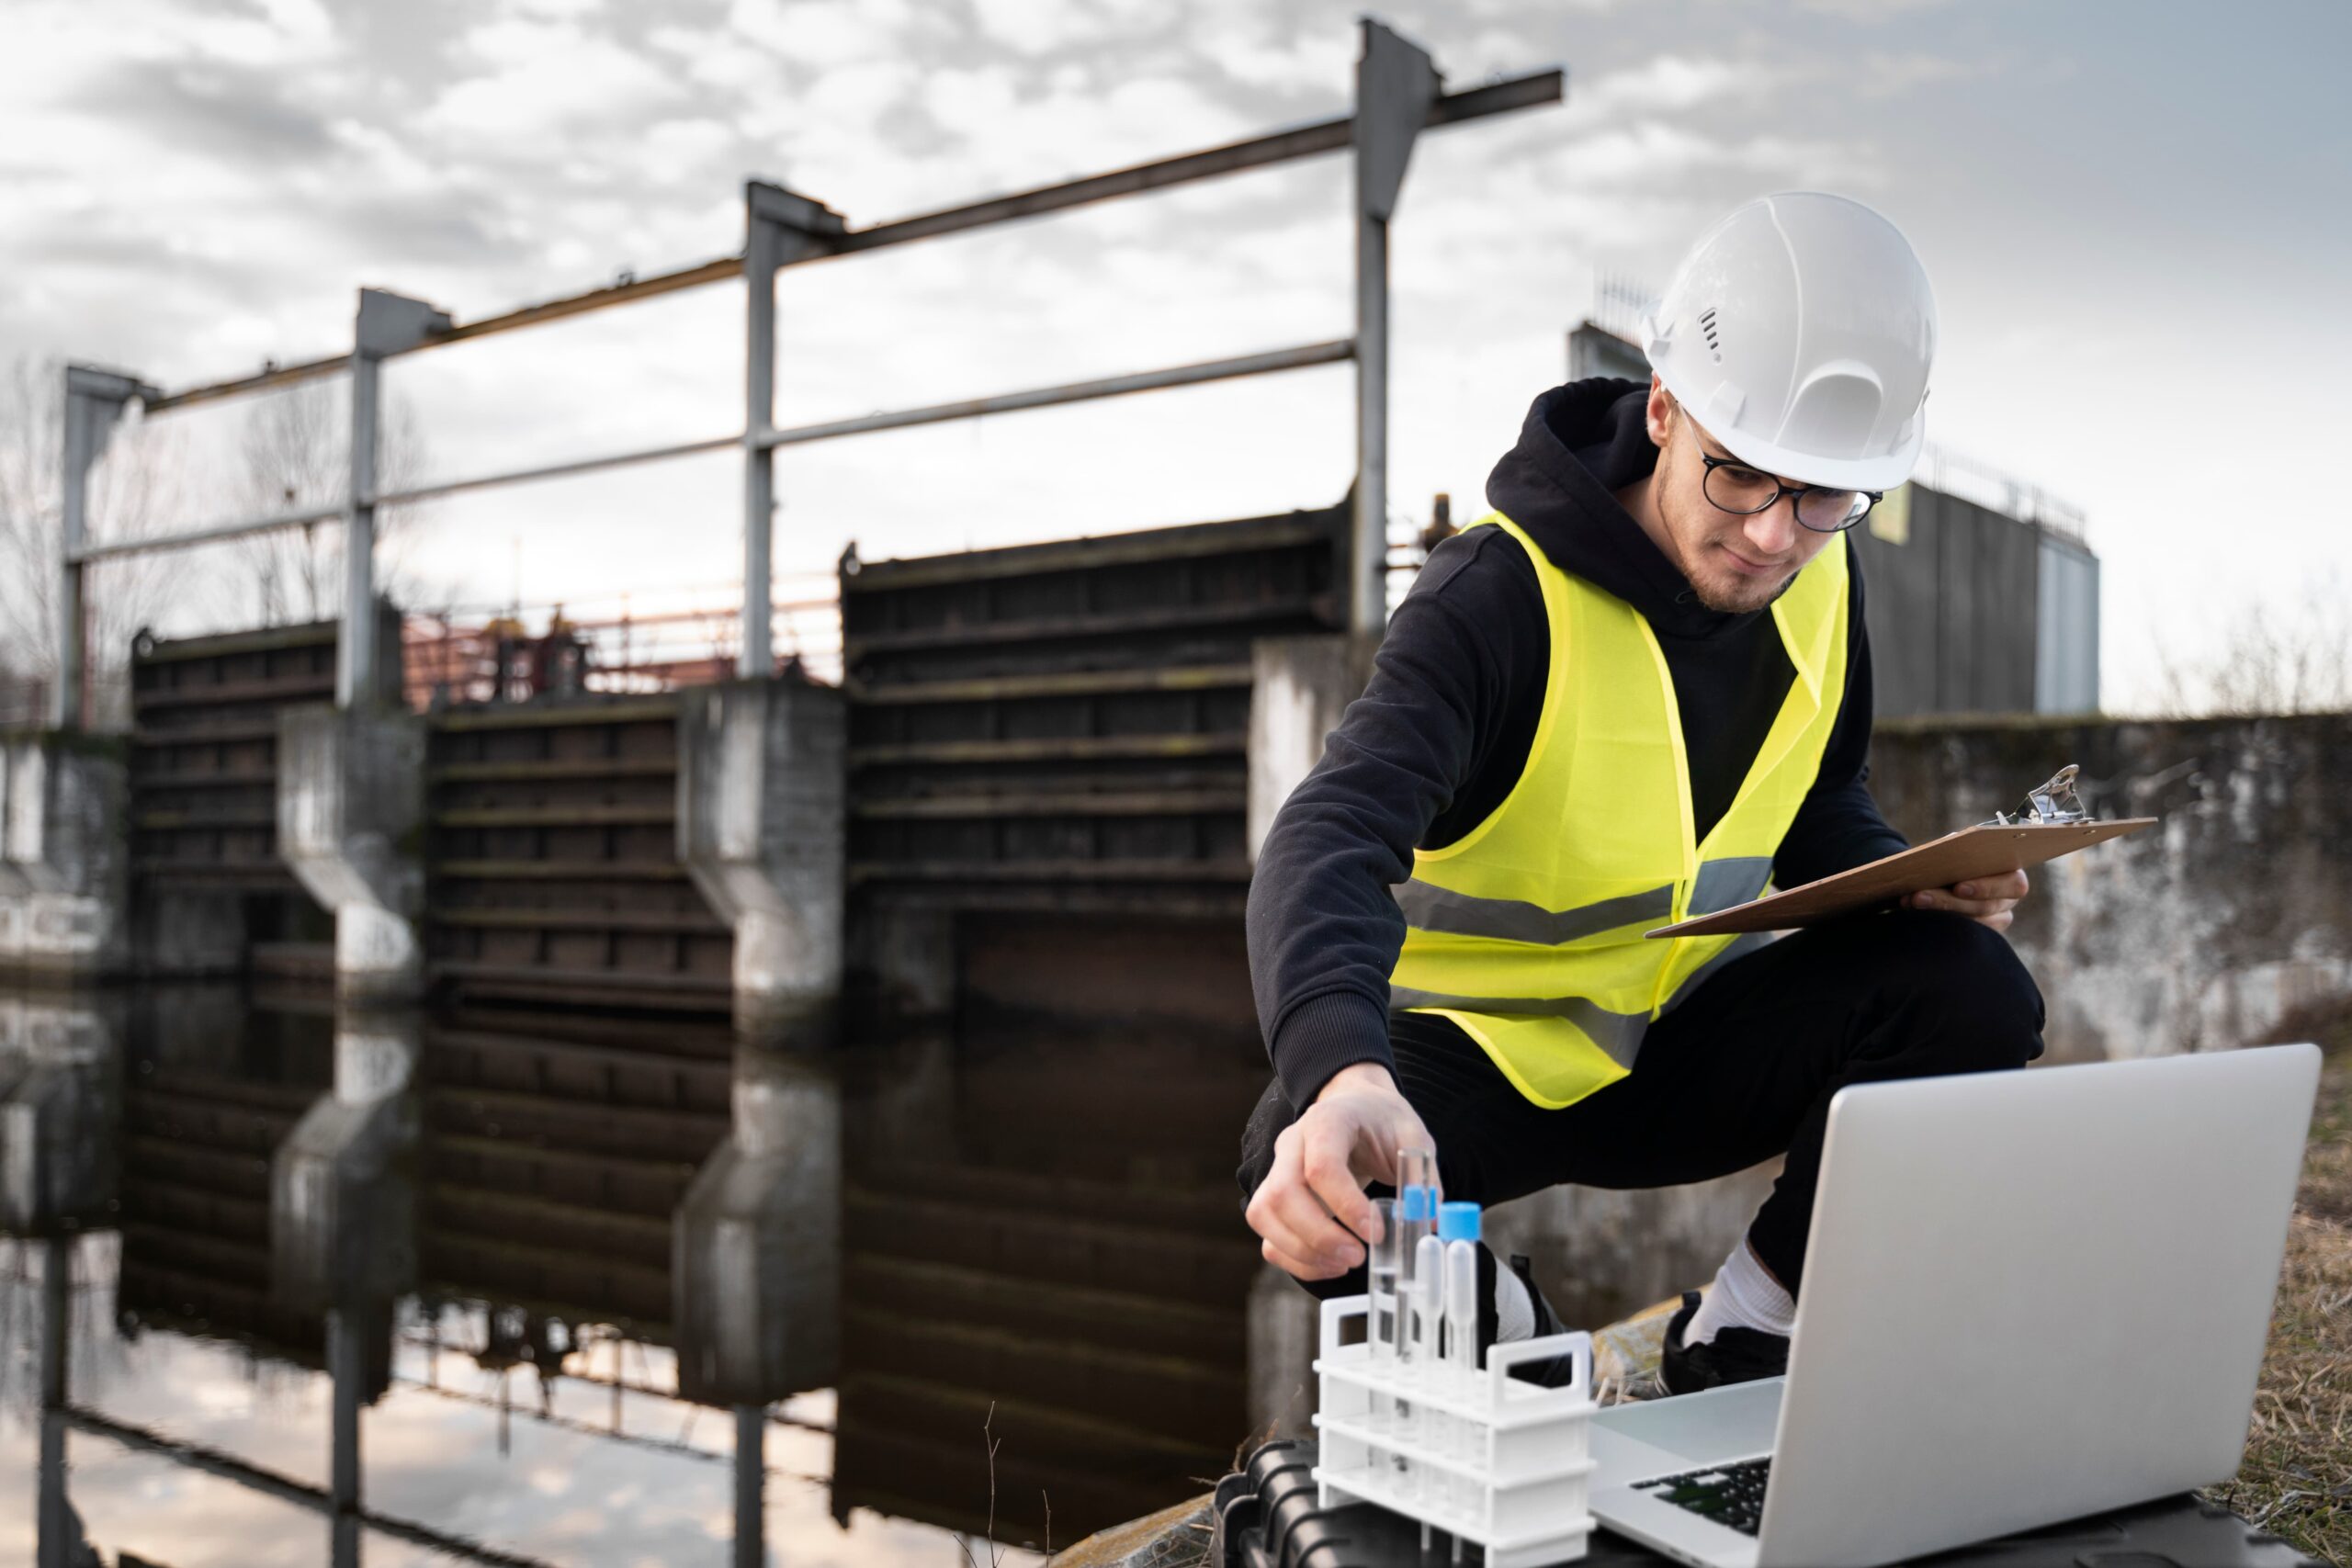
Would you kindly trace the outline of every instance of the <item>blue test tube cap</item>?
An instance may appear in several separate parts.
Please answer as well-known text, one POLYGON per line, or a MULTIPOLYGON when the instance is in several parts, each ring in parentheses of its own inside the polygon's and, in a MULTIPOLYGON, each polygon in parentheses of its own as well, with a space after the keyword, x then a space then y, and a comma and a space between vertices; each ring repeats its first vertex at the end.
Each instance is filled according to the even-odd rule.
POLYGON ((1397 1201, 1397 1218, 1405 1223, 1427 1222, 1436 1218, 1435 1191, 1429 1186, 1415 1184, 1401 1188, 1397 1201))
POLYGON ((1441 1239, 1450 1244, 1455 1240, 1476 1242, 1481 1237, 1481 1210, 1477 1203, 1470 1201, 1448 1201, 1440 1206, 1438 1220, 1438 1234, 1441 1239))

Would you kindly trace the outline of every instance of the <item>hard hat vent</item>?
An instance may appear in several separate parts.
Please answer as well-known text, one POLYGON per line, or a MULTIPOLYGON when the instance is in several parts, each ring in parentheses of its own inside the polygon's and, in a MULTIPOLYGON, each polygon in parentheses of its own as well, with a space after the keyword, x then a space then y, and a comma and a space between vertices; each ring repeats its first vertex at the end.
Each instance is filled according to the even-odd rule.
POLYGON ((1711 307, 1698 318, 1714 361, 1720 363, 1722 358, 1715 308, 1711 307))

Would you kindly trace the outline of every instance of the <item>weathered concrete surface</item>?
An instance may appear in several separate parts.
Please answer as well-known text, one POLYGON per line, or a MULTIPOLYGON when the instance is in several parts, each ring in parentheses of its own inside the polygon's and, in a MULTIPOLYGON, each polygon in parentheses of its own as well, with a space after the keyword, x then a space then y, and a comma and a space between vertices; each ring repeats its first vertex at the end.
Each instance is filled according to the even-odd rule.
POLYGON ((119 744, 74 732, 20 731, 0 736, 0 971, 71 983, 118 975, 129 963, 127 773, 119 744))
POLYGON ((313 897, 334 915, 336 982, 339 998, 367 1006, 415 1000, 423 985, 422 945, 418 930, 424 894, 421 840, 424 802, 425 729, 422 718, 405 711, 370 706, 347 709, 319 704, 287 707, 278 714, 277 805, 279 854, 313 897))
POLYGON ((110 1224, 116 1202, 121 1107, 121 1056, 124 1012, 121 998, 94 992, 68 992, 0 996, 0 1230, 15 1235, 51 1236, 110 1224))
POLYGON ((2160 826, 2040 867, 2010 937, 2040 982, 2049 1007, 2048 1060, 2091 1060, 2232 1046, 2263 1038, 2296 1006, 2352 990, 2352 715, 2154 722, 2007 719, 1880 724, 1872 750, 1873 789, 1893 821, 1917 841, 2015 807, 2026 791, 2070 761, 2080 764, 2084 802, 2099 817, 2160 816, 2160 826))
POLYGON ((1338 724, 1347 705, 1362 694, 1370 675, 1378 637, 1335 634, 1258 639, 1252 646, 1252 694, 1248 739, 1247 845, 1253 863, 1277 811, 1322 755, 1327 736, 1338 724))
POLYGON ((1053 1555, 1047 1562, 1048 1568, 1196 1568, 1206 1561, 1212 1540, 1212 1495, 1206 1494, 1139 1518, 1097 1532, 1053 1555))
POLYGON ((787 673, 771 680, 739 681, 689 693, 681 703, 678 741, 677 853, 707 901, 734 929, 734 1006, 738 1028, 764 1038, 830 1037, 837 1023, 843 974, 846 857, 846 708, 840 692, 787 673))
POLYGON ((415 1011, 344 1007, 337 1010, 333 1090, 312 1104, 276 1152, 271 1166, 270 1228, 273 1291, 284 1303, 306 1311, 348 1311, 360 1317, 381 1316, 394 1297, 414 1286, 416 1270, 415 1192, 411 1163, 419 1121, 413 1088, 421 1054, 422 1020, 415 1011))
POLYGON ((723 1406, 762 1406, 797 1392, 831 1385, 838 1372, 842 1138, 840 1086, 828 1063, 809 1054, 739 1045, 732 1088, 732 1129, 690 1185, 673 1219, 673 1312, 680 1393, 689 1401, 723 1406))

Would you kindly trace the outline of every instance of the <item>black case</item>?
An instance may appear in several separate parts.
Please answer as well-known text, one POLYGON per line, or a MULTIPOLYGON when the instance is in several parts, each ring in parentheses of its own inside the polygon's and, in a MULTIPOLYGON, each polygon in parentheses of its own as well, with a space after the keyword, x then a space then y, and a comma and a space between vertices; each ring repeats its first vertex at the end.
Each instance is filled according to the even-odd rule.
MULTIPOLYGON (((1317 1453, 1313 1441, 1280 1441, 1257 1449, 1241 1471, 1220 1481, 1214 1496, 1210 1568, 1449 1568, 1450 1542, 1441 1535, 1429 1560, 1420 1555, 1419 1526, 1382 1508, 1362 1503, 1320 1511, 1311 1473, 1317 1453)), ((2276 1537, 2257 1530, 2224 1508, 2184 1495, 1913 1561, 1940 1568, 2328 1568, 2276 1537)), ((1673 1560, 1597 1527, 1582 1562, 1596 1568, 1658 1568, 1673 1560)), ((1481 1562, 1479 1549, 1469 1547, 1464 1562, 1481 1562)))

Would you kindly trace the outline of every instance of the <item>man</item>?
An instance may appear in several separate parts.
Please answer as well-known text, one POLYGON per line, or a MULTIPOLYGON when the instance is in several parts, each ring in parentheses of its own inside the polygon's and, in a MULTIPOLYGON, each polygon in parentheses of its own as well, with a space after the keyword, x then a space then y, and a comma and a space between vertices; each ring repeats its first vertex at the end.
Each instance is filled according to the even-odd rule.
MULTIPOLYGON (((1364 1183, 1392 1183, 1399 1147, 1434 1146, 1446 1196, 1493 1204, 1564 1181, 1622 1189, 1708 1179, 1785 1154, 1783 1175, 1704 1295, 1687 1294, 1667 1334, 1664 1382, 1676 1393, 1784 1371, 1829 1099, 1849 1082, 2018 1066, 2041 1052, 2041 998, 2001 934, 2028 886, 2022 873, 1915 896, 1906 910, 1851 917, 1785 936, 1645 941, 1644 931, 1860 864, 1905 847, 1866 790, 1871 684, 1860 571, 1844 533, 1908 474, 1919 451, 1936 320, 1925 271, 1892 223, 1845 197, 1796 192, 1749 202, 1706 232, 1685 259, 1646 331, 1652 381, 1584 380, 1543 394, 1487 482, 1493 513, 1437 547, 1390 624, 1370 682, 1273 823, 1261 853, 1248 914, 1253 984, 1276 1076, 1245 1132, 1240 1182, 1265 1257, 1321 1294, 1353 1292, 1377 1222, 1364 1183)), ((1481 1345, 1555 1327, 1521 1258, 1506 1274, 1485 1258, 1481 1345)))

